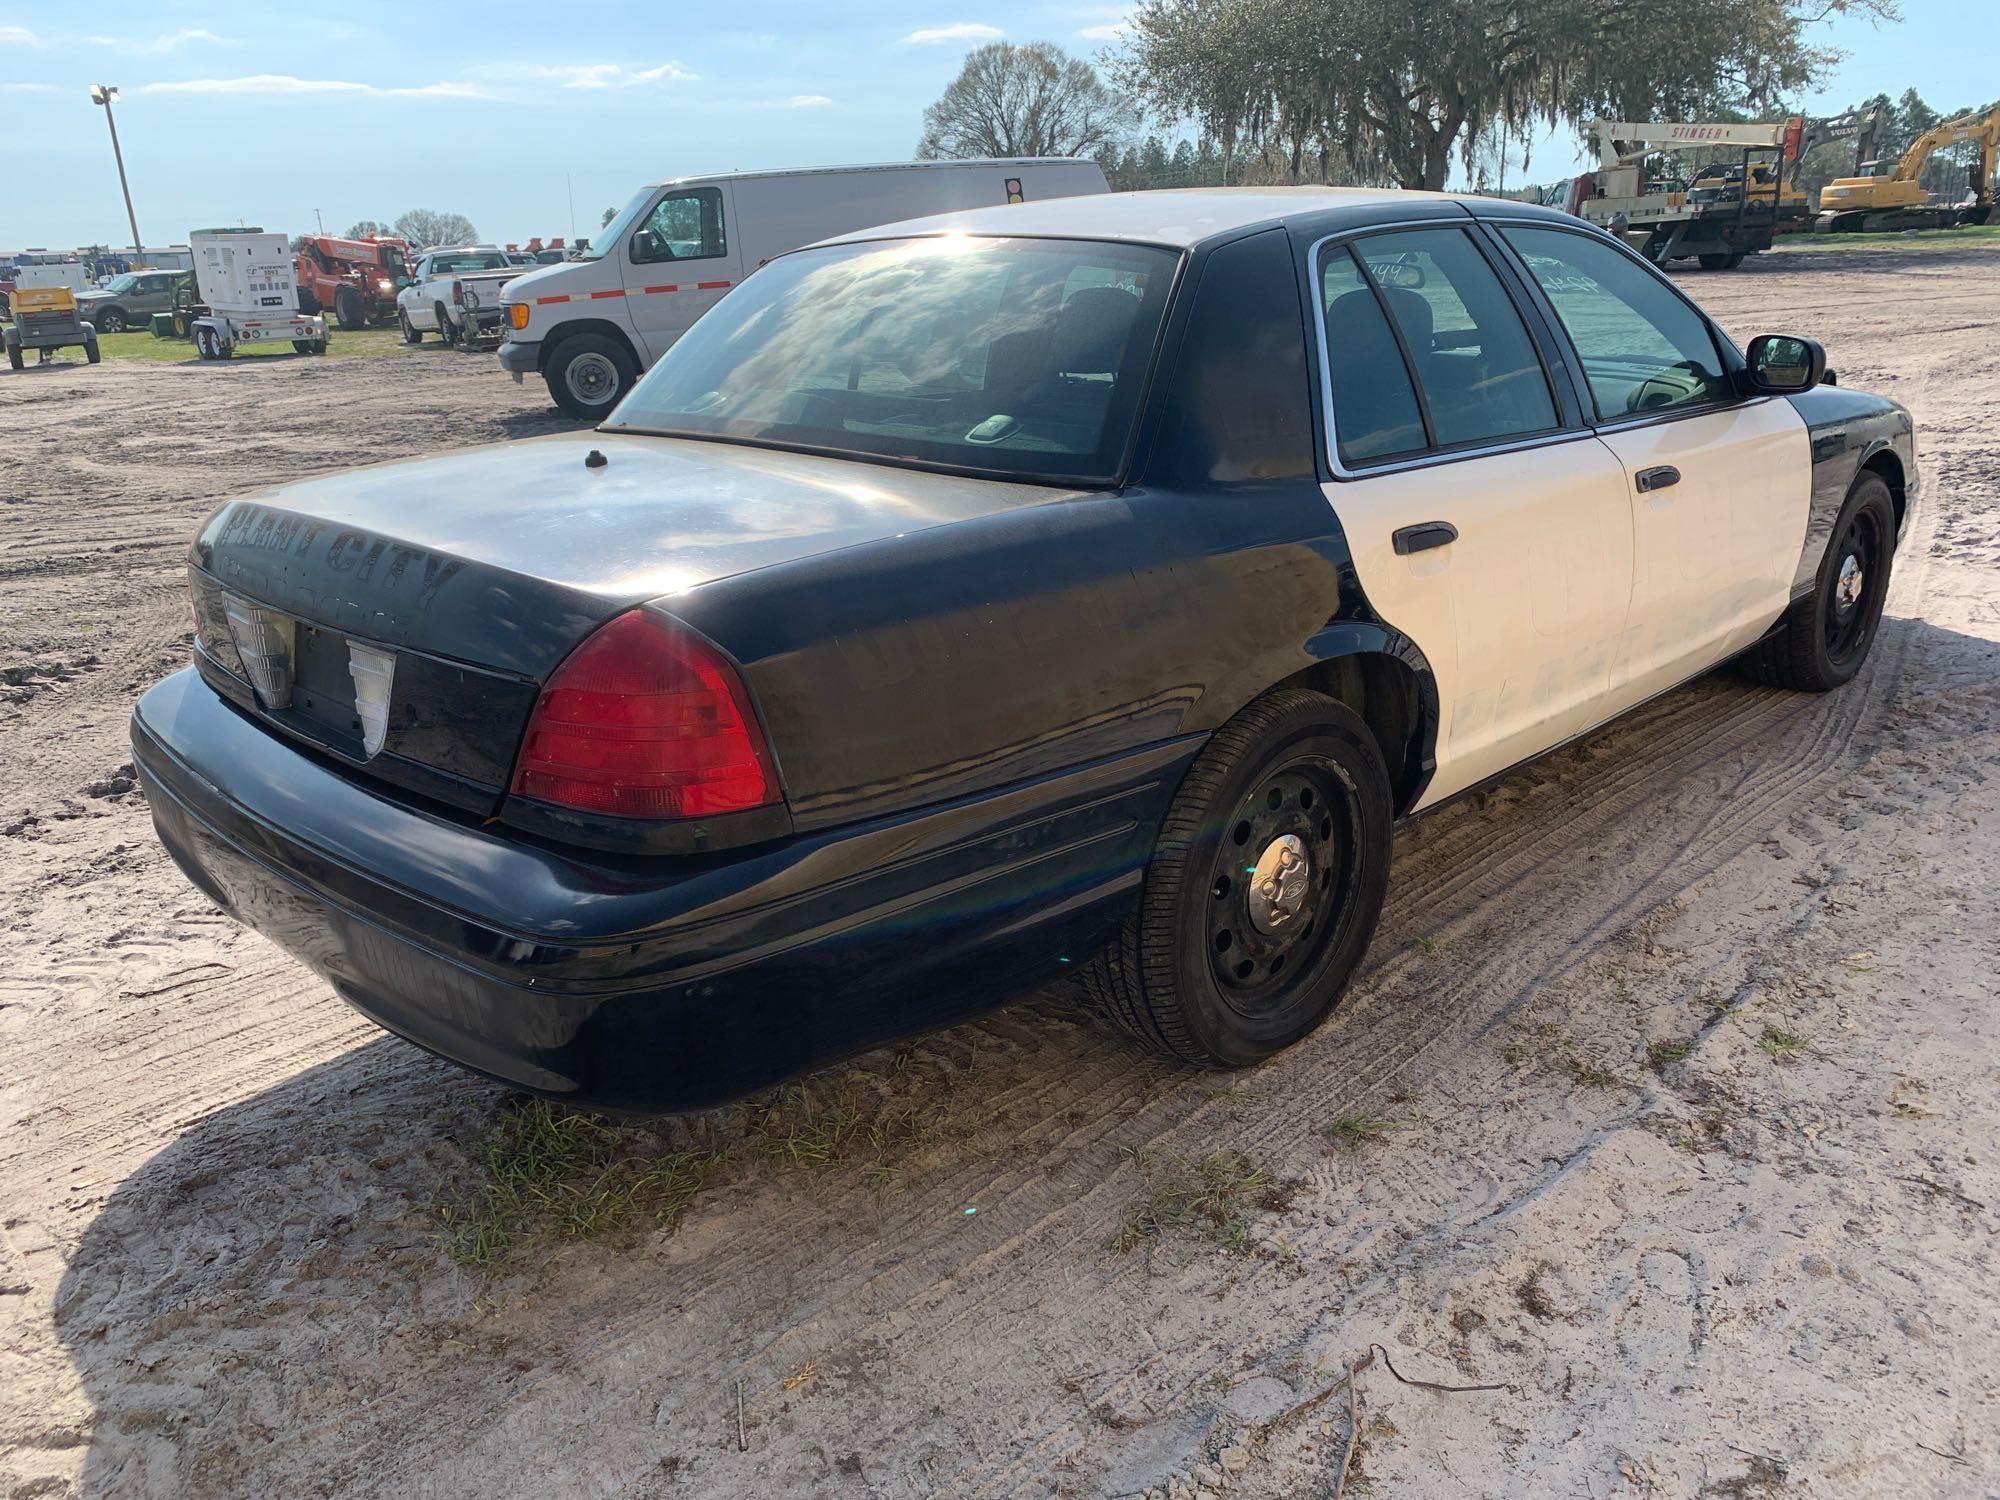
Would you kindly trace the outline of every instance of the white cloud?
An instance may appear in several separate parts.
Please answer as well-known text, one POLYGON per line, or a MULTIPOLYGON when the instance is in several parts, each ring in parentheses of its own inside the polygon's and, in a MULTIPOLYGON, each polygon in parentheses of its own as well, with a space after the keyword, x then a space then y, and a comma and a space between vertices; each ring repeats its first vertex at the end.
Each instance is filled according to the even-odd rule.
POLYGON ((1122 39, 1131 24, 1128 20, 1085 27, 1076 33, 1079 38, 1088 40, 1111 41, 1122 39))
POLYGON ((833 104, 833 100, 827 96, 818 94, 802 94, 792 96, 788 102, 791 108, 813 108, 829 106, 833 104))
POLYGON ((610 63, 539 66, 532 70, 533 76, 559 82, 563 87, 581 89, 605 89, 633 87, 664 83, 695 81, 699 76, 674 60, 651 68, 629 72, 622 64, 610 63))
POLYGON ((0 83, 0 93, 52 93, 56 92, 53 86, 39 83, 0 83))
POLYGON ((960 22, 941 26, 917 29, 901 39, 904 45, 934 45, 960 41, 990 41, 1000 39, 1004 33, 998 28, 984 23, 960 22))
POLYGON ((388 97, 421 97, 482 99, 494 97, 487 91, 473 84, 442 82, 422 86, 389 87, 344 80, 309 80, 287 75, 260 74, 228 79, 202 79, 145 84, 139 92, 238 95, 342 94, 388 97))
POLYGON ((8 25, 0 27, 0 46, 15 46, 36 48, 41 45, 39 38, 31 31, 23 27, 8 25))

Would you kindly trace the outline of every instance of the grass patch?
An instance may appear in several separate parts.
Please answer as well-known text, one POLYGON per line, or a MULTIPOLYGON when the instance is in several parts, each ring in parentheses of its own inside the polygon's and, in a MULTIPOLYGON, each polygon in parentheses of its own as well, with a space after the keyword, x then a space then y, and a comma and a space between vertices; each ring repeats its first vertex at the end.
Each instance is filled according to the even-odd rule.
POLYGON ((1400 1128, 1397 1122, 1356 1114, 1342 1114, 1327 1127, 1326 1134, 1335 1145, 1350 1150, 1355 1150, 1372 1140, 1400 1128))
POLYGON ((1887 249, 1939 249, 1965 246, 1990 247, 2000 246, 2000 224, 1956 228, 1859 234, 1849 233, 1785 237, 1774 250, 1779 252, 1818 254, 1887 249))
POLYGON ((676 1222, 695 1198, 720 1157, 714 1152, 687 1150, 649 1154, 645 1132, 615 1127, 600 1117, 539 1099, 504 1114, 475 1155, 480 1174, 454 1197, 434 1205, 449 1253, 464 1267, 489 1271, 504 1264, 521 1245, 541 1239, 590 1240, 676 1222))
POLYGON ((1138 1152, 1139 1160, 1150 1170, 1150 1191, 1111 1240, 1108 1248, 1121 1254, 1175 1234, 1198 1232, 1224 1251, 1240 1250, 1247 1236, 1247 1210, 1260 1201, 1267 1201, 1276 1187, 1275 1178, 1237 1153, 1221 1149, 1198 1159, 1171 1153, 1147 1151, 1138 1152))
MULTIPOLYGON (((99 336, 100 355, 106 362, 199 363, 192 340, 156 339, 147 331, 137 330, 99 336)), ((440 356, 455 353, 432 341, 416 346, 405 345, 397 328, 393 326, 352 331, 329 327, 328 358, 374 357, 428 352, 440 356)), ((308 358, 296 354, 287 340, 264 346, 240 346, 235 358, 308 358)), ((76 350, 76 359, 81 362, 82 350, 76 350)))
POLYGON ((1782 1062, 1806 1050, 1811 1044, 1811 1037, 1772 1023, 1766 1024, 1756 1045, 1776 1062, 1782 1062))
POLYGON ((1414 947, 1426 957, 1436 957, 1453 951, 1457 944, 1452 940, 1421 936, 1414 939, 1414 947))
POLYGON ((1647 1066, 1656 1073, 1663 1072, 1666 1068, 1687 1060, 1695 1050, 1695 1043, 1691 1040, 1674 1041, 1665 1039, 1657 1039, 1648 1043, 1646 1050, 1647 1066))
POLYGON ((1624 1080, 1616 1073, 1598 1066, 1573 1053, 1563 1059, 1563 1069, 1574 1082, 1586 1087, 1605 1089, 1613 1089, 1623 1086, 1624 1080))

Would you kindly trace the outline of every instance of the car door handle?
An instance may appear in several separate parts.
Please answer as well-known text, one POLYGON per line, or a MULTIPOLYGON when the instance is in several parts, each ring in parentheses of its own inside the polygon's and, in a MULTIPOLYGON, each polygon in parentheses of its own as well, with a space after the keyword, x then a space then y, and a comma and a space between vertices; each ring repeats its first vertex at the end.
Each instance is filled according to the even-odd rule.
POLYGON ((1447 522, 1435 521, 1397 529, 1392 535, 1393 550, 1400 556, 1449 545, 1456 540, 1459 534, 1455 526, 1447 522))
POLYGON ((1669 464, 1640 470, 1635 477, 1635 486, 1640 493, 1647 493, 1677 485, 1681 477, 1679 469, 1669 464))

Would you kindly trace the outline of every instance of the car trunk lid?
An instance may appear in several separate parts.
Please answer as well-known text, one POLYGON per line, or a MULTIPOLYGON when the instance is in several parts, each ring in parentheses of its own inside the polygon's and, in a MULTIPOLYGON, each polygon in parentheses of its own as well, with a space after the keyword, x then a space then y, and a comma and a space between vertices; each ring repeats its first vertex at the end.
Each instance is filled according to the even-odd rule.
POLYGON ((1065 495, 1058 489, 908 471, 728 444, 602 434, 562 435, 312 479, 221 507, 194 541, 190 571, 205 672, 220 689, 266 723, 368 773, 470 810, 490 812, 499 802, 540 684, 589 632, 625 610, 720 578, 1065 495))

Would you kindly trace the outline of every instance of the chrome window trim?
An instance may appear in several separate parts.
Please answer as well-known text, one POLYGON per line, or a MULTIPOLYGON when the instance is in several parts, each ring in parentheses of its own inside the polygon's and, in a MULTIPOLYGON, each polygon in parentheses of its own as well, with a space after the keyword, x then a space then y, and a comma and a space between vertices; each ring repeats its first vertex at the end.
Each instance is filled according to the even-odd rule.
MULTIPOLYGON (((1422 228, 1458 228, 1469 231, 1479 220, 1468 211, 1466 224, 1439 218, 1387 221, 1346 228, 1325 235, 1308 246, 1306 264, 1318 356, 1321 412, 1325 427, 1324 456, 1335 478, 1345 481, 1593 438, 1597 429, 1587 421, 1583 426, 1561 426, 1503 441, 1446 448, 1431 448, 1354 467, 1340 457, 1331 387, 1329 350, 1326 342, 1325 309, 1318 268, 1323 249, 1334 242, 1344 243, 1383 231, 1422 228)), ((1551 381, 1551 399, 1555 400, 1551 371, 1544 365, 1544 376, 1551 381)), ((1515 294, 1501 281, 1512 303, 1515 294)), ((1557 413, 1561 416, 1561 402, 1556 400, 1557 413)))

